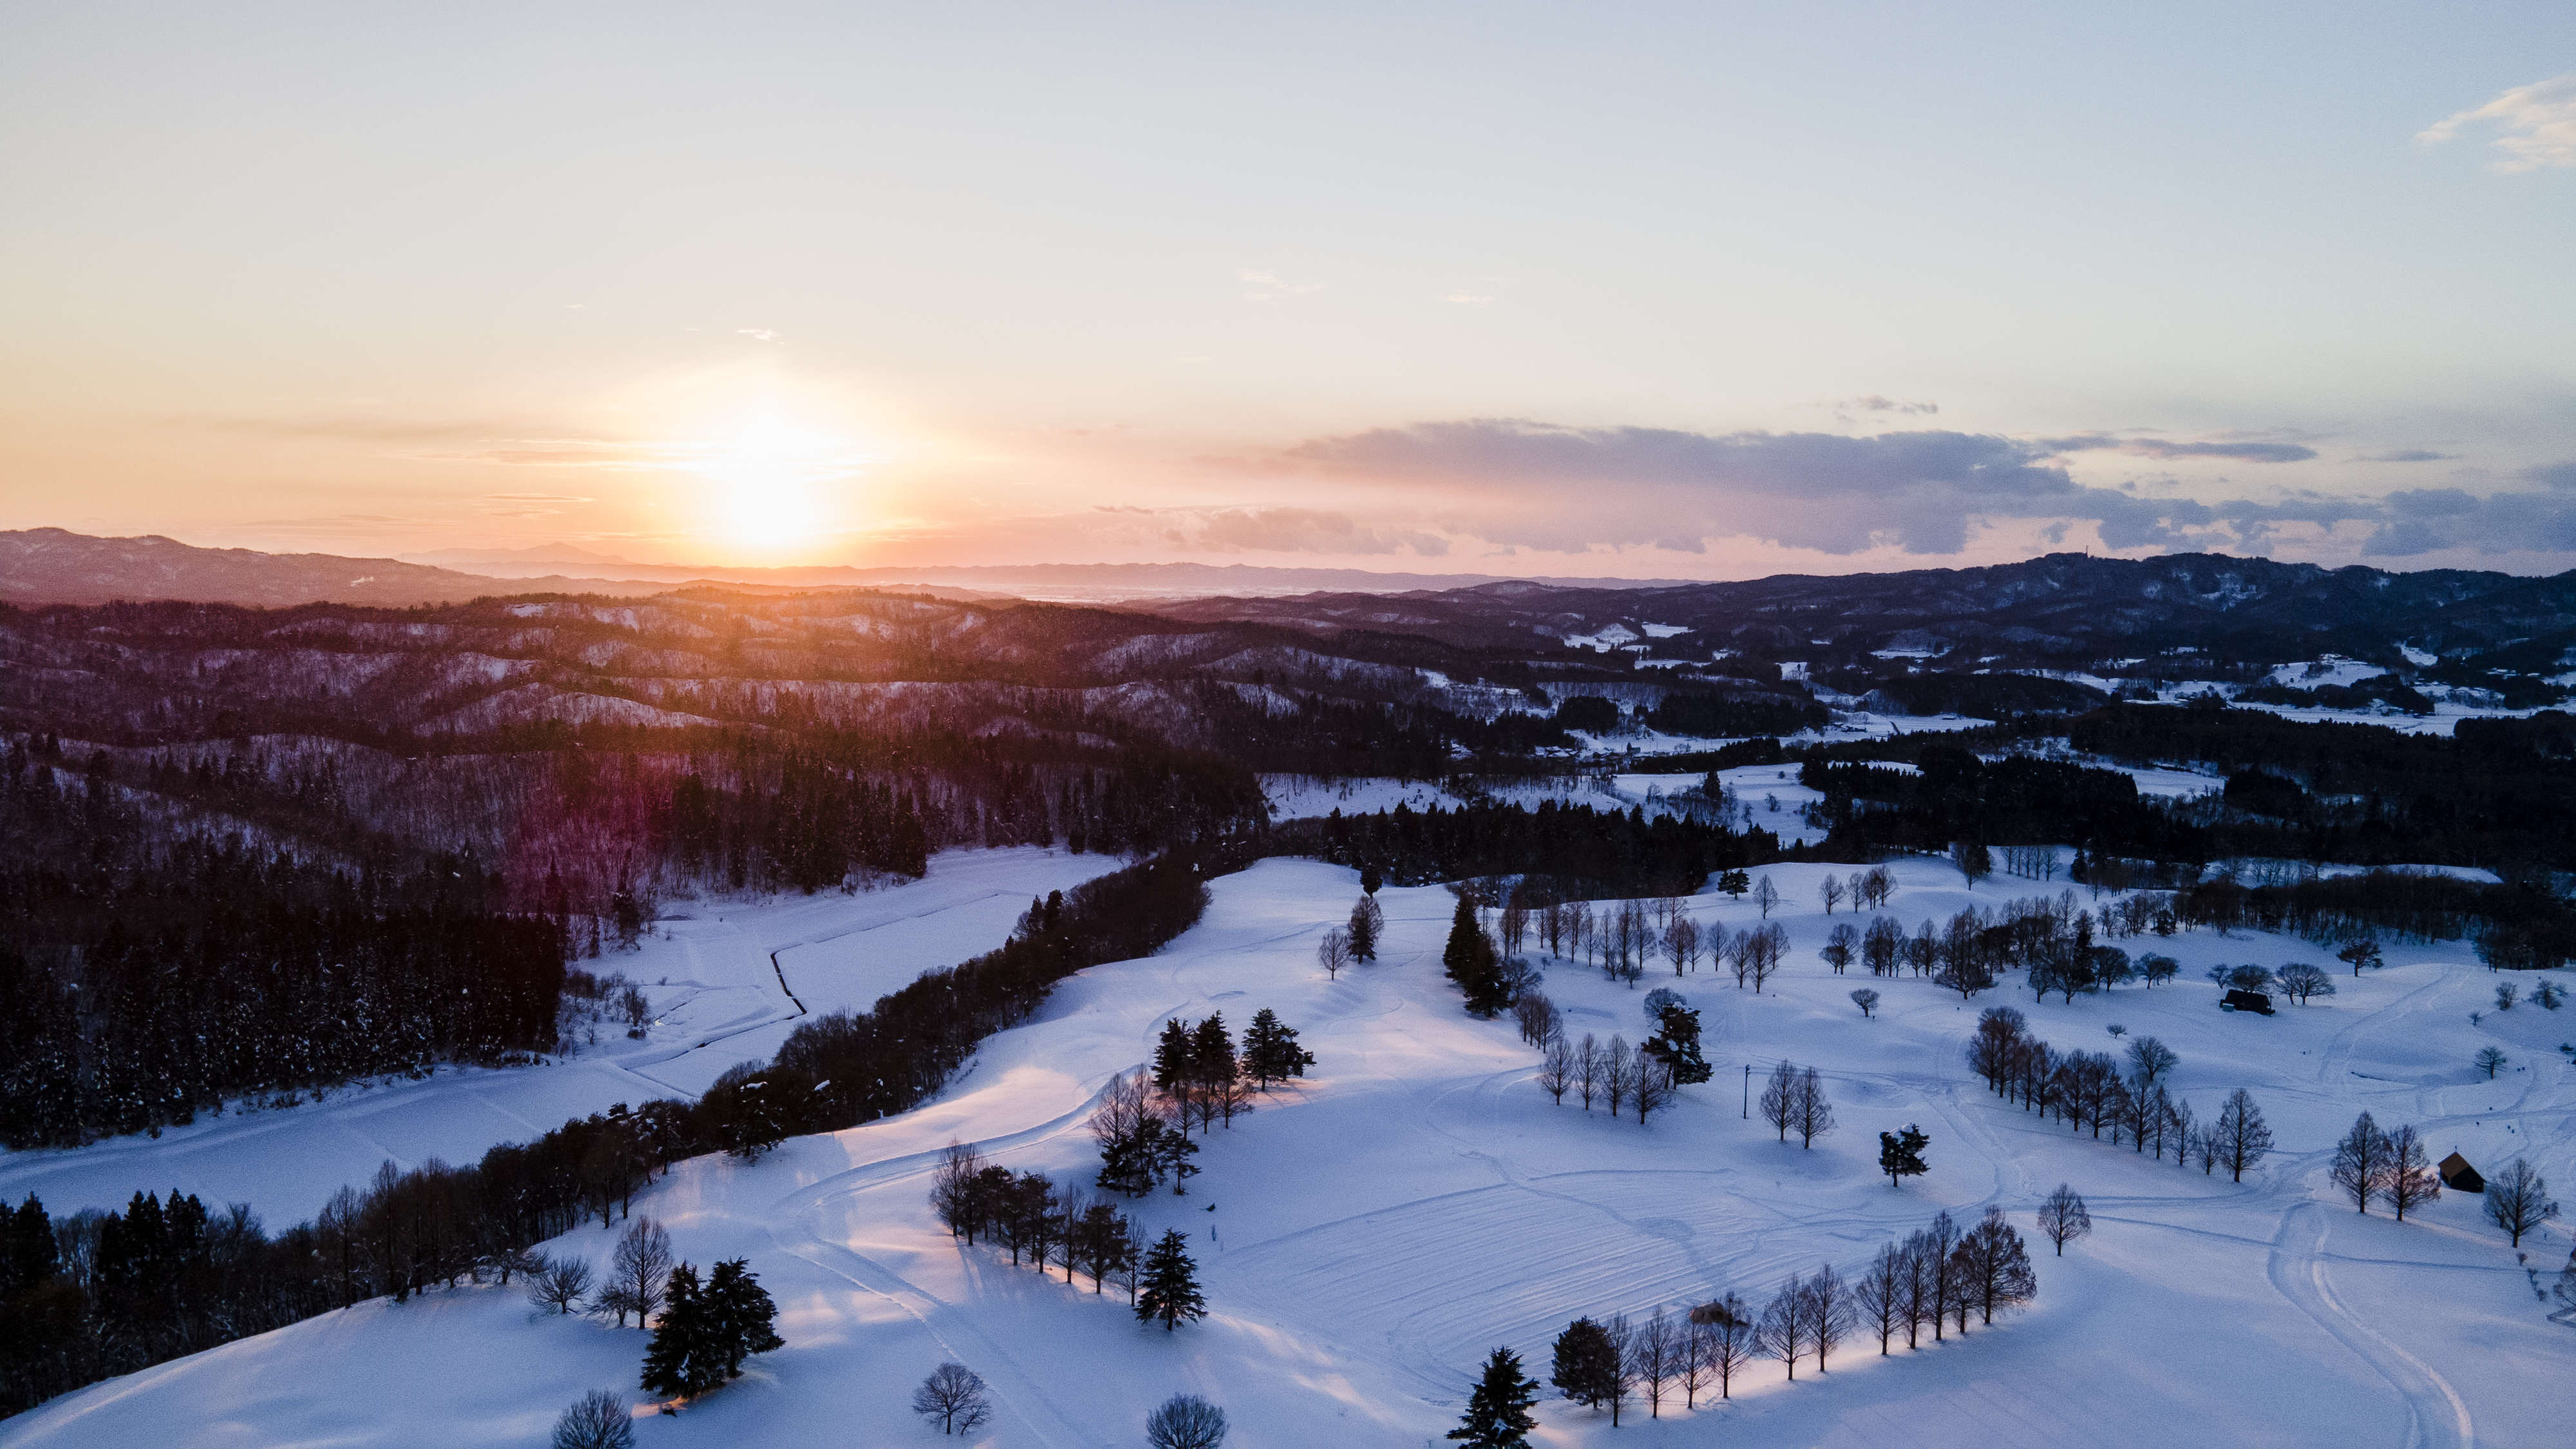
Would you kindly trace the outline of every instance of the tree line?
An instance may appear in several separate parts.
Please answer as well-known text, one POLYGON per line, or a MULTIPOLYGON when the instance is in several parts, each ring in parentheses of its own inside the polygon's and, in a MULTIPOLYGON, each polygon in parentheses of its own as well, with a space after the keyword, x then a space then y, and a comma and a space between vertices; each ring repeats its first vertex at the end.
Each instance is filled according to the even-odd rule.
MULTIPOLYGON (((1962 1230, 1945 1210, 1902 1242, 1890 1241, 1848 1279, 1829 1263, 1783 1284, 1757 1309, 1731 1290, 1678 1314, 1661 1307, 1644 1316, 1579 1317, 1557 1336, 1552 1348, 1550 1383, 1565 1399, 1609 1413, 1615 1427, 1629 1401, 1642 1398, 1654 1418, 1677 1391, 1690 1411, 1703 1391, 1731 1398, 1732 1381, 1759 1357, 1777 1360, 1791 1382, 1805 1360, 1823 1375, 1833 1351, 1855 1338, 1875 1337, 1884 1356, 1899 1336, 1913 1349, 1927 1328, 1936 1341, 2032 1301, 2038 1286, 2026 1244, 1999 1209, 1990 1208, 1976 1224, 1962 1230)), ((1538 1400, 1538 1385, 1525 1377, 1518 1354, 1502 1348, 1489 1357, 1459 1429, 1448 1436, 1475 1449, 1522 1449, 1536 1421, 1527 1411, 1538 1400)))
POLYGON ((114 764, 95 754, 75 773, 19 741, 0 754, 0 1019, 0 1142, 14 1148, 79 1145, 104 1135, 184 1124, 235 1099, 281 1099, 369 1074, 421 1075, 443 1062, 501 1065, 552 1049, 568 944, 560 918, 503 909, 503 884, 470 856, 442 855, 357 868, 239 836, 173 832, 116 784, 114 764))
POLYGON ((1198 918, 1207 877, 1242 863, 1241 855, 1151 859, 1036 903, 1004 947, 921 979, 879 1001, 875 1012, 813 1019, 782 1047, 778 1065, 732 1070, 694 1104, 663 1099, 570 1121, 530 1143, 496 1145, 475 1165, 424 1164, 406 1173, 387 1163, 369 1183, 342 1189, 315 1219, 272 1234, 243 1206, 214 1213, 182 1196, 177 1207, 144 1193, 122 1213, 51 1218, 33 1198, 10 1215, 14 1243, 62 1239, 74 1246, 27 1273, 0 1305, 0 1410, 15 1411, 93 1381, 386 1294, 398 1299, 465 1279, 521 1271, 524 1251, 596 1214, 604 1224, 625 1211, 640 1188, 675 1161, 717 1149, 754 1157, 792 1133, 831 1130, 913 1107, 939 1088, 982 1035, 1024 1020, 1057 981, 1086 965, 1150 954, 1198 918), (184 1223, 178 1246, 141 1250, 145 1268, 97 1276, 99 1241, 167 1245, 174 1211, 184 1223), (828 1075, 850 1080, 847 1090, 814 1090, 828 1075))

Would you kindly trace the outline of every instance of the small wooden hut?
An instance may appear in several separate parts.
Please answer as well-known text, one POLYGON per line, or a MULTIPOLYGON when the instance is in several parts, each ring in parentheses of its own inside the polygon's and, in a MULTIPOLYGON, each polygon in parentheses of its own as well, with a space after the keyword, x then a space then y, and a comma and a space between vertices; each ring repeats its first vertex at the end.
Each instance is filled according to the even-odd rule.
POLYGON ((2484 1188, 2483 1178, 2466 1159, 2455 1151, 2445 1157, 2437 1167, 2443 1186, 2455 1191, 2475 1193, 2482 1193, 2484 1188))

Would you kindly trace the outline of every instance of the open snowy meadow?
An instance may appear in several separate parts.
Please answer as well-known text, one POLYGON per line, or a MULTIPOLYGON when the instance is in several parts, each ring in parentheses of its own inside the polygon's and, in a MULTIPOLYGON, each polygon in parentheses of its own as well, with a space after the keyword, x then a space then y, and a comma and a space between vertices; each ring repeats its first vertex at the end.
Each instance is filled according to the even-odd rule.
MULTIPOLYGON (((2202 932, 2119 943, 2180 958, 2180 980, 2035 1005, 2016 976, 1970 1003, 1920 977, 1837 976, 1821 962, 1820 866, 1771 866, 1792 949, 1759 996, 1707 965, 1681 978, 1659 963, 1633 988, 1573 962, 1541 960, 1570 1032, 1646 1037, 1645 991, 1670 986, 1702 1010, 1715 1077, 1645 1124, 1550 1099, 1510 1021, 1467 1018, 1438 966, 1455 900, 1443 888, 1388 889, 1382 959, 1325 978, 1314 945, 1359 894, 1352 871, 1279 859, 1216 882, 1206 918, 1158 956, 1091 969, 1061 985, 1037 1020, 995 1036, 942 1096, 909 1114, 788 1144, 752 1166, 715 1155, 684 1163, 637 1201, 697 1264, 742 1254, 777 1300, 785 1346, 685 1412, 637 1419, 643 1446, 843 1446, 942 1442, 905 1409, 914 1384, 944 1359, 965 1362, 993 1387, 997 1412, 974 1443, 1066 1449, 1137 1445, 1147 1409, 1179 1390, 1223 1405, 1240 1449, 1436 1444, 1490 1348, 1511 1345, 1544 1380, 1550 1341, 1572 1317, 1683 1308, 1732 1288, 1758 1303, 1791 1274, 1856 1266, 1945 1207, 1964 1224, 1999 1206, 2031 1242, 2041 1286, 2031 1307, 1913 1351, 1852 1337, 1819 1375, 1758 1361, 1726 1402, 1609 1418, 1551 1398, 1540 1410, 1546 1444, 1964 1445, 2504 1446, 2565 1444, 2572 1330, 2548 1322, 2531 1274, 2469 1195, 2447 1194, 2404 1223, 2358 1214, 2325 1181, 2332 1144, 2362 1108, 2494 1173, 2517 1155, 2576 1191, 2576 1089, 2557 1043, 2576 1036, 2576 1013, 2492 1008, 2495 982, 2462 945, 2389 948, 2389 966, 2356 979, 2304 941, 2202 932), (1237 1031, 1263 1006, 1299 1030, 1317 1065, 1205 1140, 1199 1177, 1133 1205, 1144 1236, 1186 1232, 1212 1316, 1171 1333, 1138 1325, 1120 1297, 952 1240, 924 1200, 939 1149, 962 1139, 1004 1165, 1087 1183, 1097 1162, 1084 1117, 1109 1079, 1146 1061, 1163 1022, 1221 1012, 1237 1031), (1981 1007, 2011 1003, 2058 1048, 2118 1052, 2111 1026, 2162 1039, 2181 1059, 2171 1080, 2205 1120, 2241 1085, 2268 1114, 2278 1149, 2240 1185, 2043 1119, 1991 1094, 1961 1054, 1981 1007), (2263 1017, 2219 1012, 2207 966, 2297 959, 2335 969, 2339 994, 2263 1017), (1820 1070, 1840 1125, 1807 1150, 1743 1111, 1744 1083, 1783 1059, 1820 1070), (2053 1257, 2031 1214, 2061 1181, 2089 1198, 2095 1231, 2053 1257), (1930 1134, 1930 1172, 1897 1188, 1877 1172, 1877 1133, 1914 1123, 1930 1134), (2510 1059, 2491 1080, 2471 1060, 2491 1044, 2510 1059), (1870 1019, 1848 997, 1864 984, 1886 998, 1870 1019)), ((0 1426, 0 1446, 529 1445, 585 1390, 634 1391, 644 1333, 534 1312, 514 1288, 472 1287, 362 1305, 85 1389, 0 1426)), ((262 1175, 294 1180, 261 1204, 276 1220, 303 1212, 332 1172, 374 1168, 315 1136, 240 1140, 301 1129, 284 1113, 184 1132, 123 1158, 118 1191, 61 1189, 12 1158, 0 1186, 39 1189, 57 1209, 151 1185, 254 1198, 262 1175)), ((770 949, 838 927, 820 914, 802 937, 780 917, 738 943, 683 1032, 597 1066, 636 1074, 615 1098, 711 1080, 668 1049, 731 1029, 769 1049, 780 1020, 741 976, 770 949)), ((1905 925, 2056 888, 1907 861, 1887 911, 1905 925)), ((1688 904, 1702 924, 1757 925, 1754 901, 1702 894, 1688 904)), ((1033 887, 1015 874, 1010 901, 943 960, 996 942, 1033 887)), ((2556 1224, 2522 1246, 2544 1283, 2569 1254, 2556 1224)), ((594 1225, 547 1246, 605 1261, 615 1232, 594 1225)), ((712 959, 708 921, 653 948, 712 959)), ((363 1105, 315 1108, 311 1119, 356 1132, 363 1105)), ((531 1136, 579 1101, 518 1109, 531 1136)), ((396 1090, 385 1099, 499 1089, 461 1082, 396 1090)))

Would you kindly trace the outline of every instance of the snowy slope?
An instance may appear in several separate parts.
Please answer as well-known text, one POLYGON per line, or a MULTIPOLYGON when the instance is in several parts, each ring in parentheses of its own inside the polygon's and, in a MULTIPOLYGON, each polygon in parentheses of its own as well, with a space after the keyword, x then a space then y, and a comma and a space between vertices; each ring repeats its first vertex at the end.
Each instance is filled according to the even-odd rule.
MULTIPOLYGON (((1060 988, 1041 1018, 997 1037, 943 1098, 907 1115, 792 1144, 751 1168, 716 1157, 685 1164, 643 1201, 694 1261, 745 1253, 779 1302, 787 1347, 687 1413, 637 1423, 643 1446, 933 1443, 900 1404, 939 1360, 962 1359, 993 1384, 1001 1408, 980 1443, 1074 1449, 1136 1444, 1144 1411, 1175 1389, 1206 1393, 1234 1414, 1236 1448, 1423 1444, 1452 1426, 1476 1358, 1511 1343, 1543 1370, 1550 1337, 1573 1315, 1685 1305, 1729 1286, 1754 1297, 1825 1259, 1847 1267, 1944 1206, 1967 1218, 1996 1203, 2029 1233, 2031 1207, 2062 1179, 2090 1197, 2098 1231, 2040 1266, 2036 1308, 1947 1344, 1885 1358, 1854 1342, 1821 1380, 1758 1365, 1731 1404, 1622 1428, 1557 1401, 1542 1409, 1544 1443, 2046 1446, 2168 1443, 2526 1445, 2562 1443, 2569 1331, 2548 1324, 2504 1242, 2456 1195, 2401 1227, 2328 1198, 2323 1154, 2361 1106, 2493 1167, 2520 1151, 2572 1187, 2570 1071, 2547 1044, 2576 1023, 2526 1006, 2470 1025, 2492 982, 2460 949, 2393 949, 2390 968, 2270 1020, 2219 1013, 2200 971, 2210 963, 2321 958, 2298 941, 2199 934, 2151 944, 2185 961, 2182 983, 2039 1007, 2013 989, 1967 1004, 1919 979, 1884 982, 1881 1017, 1865 1022, 1818 960, 1817 866, 1773 867, 1794 947, 1786 975, 1758 998, 1704 972, 1674 983, 1704 1010, 1719 1077, 1647 1127, 1548 1102, 1510 1026, 1466 1019, 1436 973, 1451 897, 1436 888, 1384 892, 1391 933, 1383 961, 1324 980, 1311 945, 1357 893, 1350 871, 1280 860, 1217 882, 1207 919, 1160 956, 1093 969, 1060 988), (1216 1316, 1173 1335, 1137 1328, 1118 1301, 953 1244, 923 1204, 931 1158, 951 1137, 980 1142, 1004 1164, 1086 1177, 1095 1160, 1081 1119, 1108 1075, 1142 1061, 1162 1020, 1221 1008, 1237 1027, 1262 1005, 1303 1029, 1316 1074, 1209 1141, 1191 1194, 1140 1203, 1140 1227, 1188 1231, 1216 1316), (2269 1113, 2282 1150, 2241 1186, 2071 1133, 1992 1098, 1958 1057, 1979 1005, 2011 1001, 2057 1046, 2117 1049, 2106 1025, 2159 1035, 2182 1056, 2177 1082, 2206 1118, 2230 1087, 2249 1086, 2269 1113), (1824 1071, 1842 1126, 1807 1152, 1738 1115, 1740 1072, 1785 1056, 1824 1071), (1876 1132, 1912 1121, 1931 1132, 1933 1172, 1896 1190, 1874 1174, 1876 1132), (2481 1042, 2503 1042, 2516 1064, 2490 1083, 2466 1065, 2481 1042)), ((486 1287, 349 1310, 89 1389, 0 1426, 0 1445, 530 1444, 581 1390, 631 1386, 643 1336, 577 1320, 535 1319, 517 1297, 486 1287)), ((1547 986, 1578 1030, 1644 1036, 1639 991, 1551 962, 1547 986)), ((1945 916, 1972 897, 1937 863, 1899 863, 1898 919, 1945 916)), ((1751 903, 1701 896, 1690 908, 1730 927, 1758 919, 1751 903)), ((2525 1246, 2535 1264, 2555 1266, 2569 1243, 2555 1227, 2525 1246)), ((609 1234, 593 1227, 557 1245, 604 1257, 609 1234)), ((1973 899, 1996 905, 2024 883, 1989 880, 1973 899)))
POLYGON ((319 1105, 209 1117, 154 1138, 128 1136, 77 1149, 0 1153, 0 1200, 14 1203, 32 1191, 55 1213, 122 1206, 137 1190, 194 1192, 209 1203, 249 1202, 275 1229, 311 1216, 340 1186, 362 1182, 389 1158, 406 1169, 432 1157, 469 1163, 497 1143, 531 1139, 573 1117, 658 1097, 694 1097, 738 1062, 768 1060, 805 1010, 863 1009, 926 970, 948 966, 1002 943, 1033 895, 1070 887, 1121 865, 1114 857, 1017 848, 942 853, 923 880, 857 894, 682 904, 637 951, 582 964, 598 971, 621 971, 644 986, 658 1016, 642 1043, 603 1028, 598 1042, 561 1061, 512 1070, 442 1069, 426 1081, 343 1087, 319 1105))

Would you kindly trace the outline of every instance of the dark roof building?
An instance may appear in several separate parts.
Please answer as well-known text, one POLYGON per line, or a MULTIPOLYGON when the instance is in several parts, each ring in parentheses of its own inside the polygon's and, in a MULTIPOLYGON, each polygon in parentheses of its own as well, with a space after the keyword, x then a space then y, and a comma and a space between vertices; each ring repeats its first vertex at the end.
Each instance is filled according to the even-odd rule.
POLYGON ((2446 1156, 2437 1167, 2443 1186, 2456 1191, 2482 1193, 2484 1186, 2483 1177, 2456 1151, 2446 1156))

